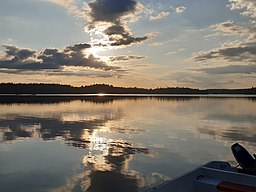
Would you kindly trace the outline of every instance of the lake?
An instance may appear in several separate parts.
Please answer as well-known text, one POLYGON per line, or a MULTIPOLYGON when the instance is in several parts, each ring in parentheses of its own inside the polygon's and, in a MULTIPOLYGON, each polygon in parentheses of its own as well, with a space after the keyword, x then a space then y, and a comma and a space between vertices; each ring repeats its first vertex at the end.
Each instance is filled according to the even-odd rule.
POLYGON ((0 97, 0 192, 74 192, 89 191, 93 192, 114 191, 129 192, 155 185, 177 176, 208 161, 219 160, 229 161, 232 165, 237 165, 229 148, 233 143, 238 142, 245 146, 252 153, 256 153, 256 97, 216 96, 148 96, 116 96, 100 95, 98 96, 68 97, 24 96, 0 97))

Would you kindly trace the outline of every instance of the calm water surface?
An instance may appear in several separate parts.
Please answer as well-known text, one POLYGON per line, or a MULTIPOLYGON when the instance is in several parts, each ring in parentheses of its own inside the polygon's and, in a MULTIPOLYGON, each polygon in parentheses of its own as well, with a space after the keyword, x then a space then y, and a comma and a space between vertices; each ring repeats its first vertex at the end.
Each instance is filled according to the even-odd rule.
POLYGON ((0 99, 0 192, 72 192, 89 191, 93 192, 112 191, 133 191, 165 181, 208 161, 217 160, 226 160, 233 164, 236 164, 230 150, 230 145, 235 142, 241 142, 251 153, 256 152, 256 98, 216 97, 103 97, 63 98, 40 98, 32 97, 13 100, 7 99, 0 99))

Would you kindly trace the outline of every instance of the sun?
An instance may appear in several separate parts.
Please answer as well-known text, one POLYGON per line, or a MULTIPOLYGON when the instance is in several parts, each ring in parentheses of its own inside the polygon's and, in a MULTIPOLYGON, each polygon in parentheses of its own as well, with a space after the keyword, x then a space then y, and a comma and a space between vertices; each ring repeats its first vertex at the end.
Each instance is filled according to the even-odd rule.
POLYGON ((110 45, 109 39, 107 35, 104 32, 108 26, 107 24, 102 24, 96 28, 89 30, 90 40, 91 49, 90 47, 88 50, 88 52, 93 55, 93 56, 102 60, 103 61, 108 60, 108 58, 101 55, 102 52, 108 51, 112 49, 112 48, 110 45))
POLYGON ((100 53, 105 50, 102 49, 102 47, 96 46, 92 46, 92 47, 88 49, 88 52, 94 56, 96 57, 100 57, 100 53))
POLYGON ((90 47, 87 51, 95 57, 100 59, 101 60, 105 62, 108 61, 108 57, 102 55, 101 53, 104 52, 108 51, 112 49, 110 45, 109 47, 109 41, 102 32, 98 31, 97 33, 95 32, 96 35, 90 34, 91 38, 90 40, 91 48, 90 47))
POLYGON ((103 47, 95 46, 90 48, 86 51, 88 52, 96 58, 100 59, 101 61, 106 62, 110 59, 108 58, 110 57, 102 55, 101 53, 107 51, 111 50, 109 49, 111 48, 103 47))

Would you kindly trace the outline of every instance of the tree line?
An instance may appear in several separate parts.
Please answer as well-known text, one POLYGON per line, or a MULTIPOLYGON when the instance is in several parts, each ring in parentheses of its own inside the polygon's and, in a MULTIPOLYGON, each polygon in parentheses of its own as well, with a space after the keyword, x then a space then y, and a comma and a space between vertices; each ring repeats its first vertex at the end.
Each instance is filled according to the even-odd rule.
POLYGON ((252 95, 256 94, 256 87, 240 89, 198 89, 183 87, 177 87, 157 88, 151 89, 132 87, 116 87, 112 85, 104 84, 97 84, 75 87, 70 85, 56 84, 34 83, 0 83, 0 94, 95 94, 99 93, 112 94, 252 94, 252 95))

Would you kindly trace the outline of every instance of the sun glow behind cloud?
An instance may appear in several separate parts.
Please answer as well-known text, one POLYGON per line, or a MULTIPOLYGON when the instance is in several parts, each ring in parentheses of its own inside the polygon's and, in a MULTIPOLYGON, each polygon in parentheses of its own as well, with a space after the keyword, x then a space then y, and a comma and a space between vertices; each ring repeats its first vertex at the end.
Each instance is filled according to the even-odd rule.
POLYGON ((112 50, 114 48, 110 46, 109 47, 109 42, 108 37, 102 32, 106 29, 103 26, 98 28, 92 29, 89 32, 90 36, 90 40, 91 48, 88 49, 88 52, 93 55, 97 58, 98 58, 104 62, 106 62, 108 61, 108 57, 102 55, 103 52, 112 50))
POLYGON ((0 57, 0 64, 1 82, 46 82, 65 83, 75 85, 81 85, 93 83, 107 83, 119 86, 158 87, 167 86, 188 86, 204 88, 225 88, 255 86, 255 51, 256 23, 255 16, 256 4, 249 0, 231 0, 219 2, 207 0, 201 0, 193 2, 170 1, 120 0, 32 0, 20 1, 10 0, 1 2, 0 11, 0 20, 2 27, 0 33, 1 52, 0 57), (71 76, 64 80, 63 76, 71 76), (80 35, 76 35, 78 30, 80 35))

